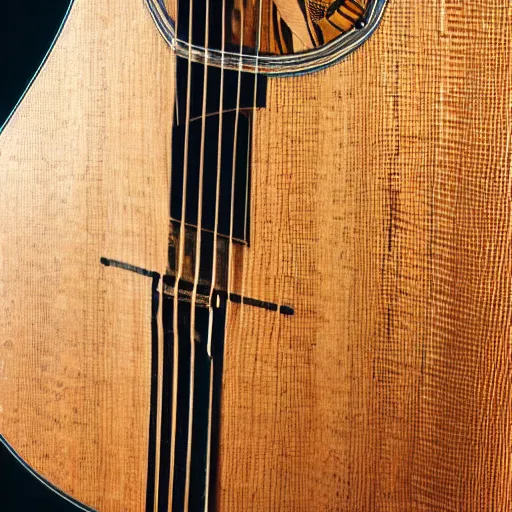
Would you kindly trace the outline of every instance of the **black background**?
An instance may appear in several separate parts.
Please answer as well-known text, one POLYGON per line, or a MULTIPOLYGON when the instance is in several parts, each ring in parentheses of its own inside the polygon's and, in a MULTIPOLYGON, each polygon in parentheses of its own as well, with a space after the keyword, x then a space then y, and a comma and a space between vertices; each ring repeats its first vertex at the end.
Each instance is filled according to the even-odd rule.
POLYGON ((65 16, 70 0, 0 0, 1 11, 0 18, 0 127, 3 125, 43 60, 65 16))

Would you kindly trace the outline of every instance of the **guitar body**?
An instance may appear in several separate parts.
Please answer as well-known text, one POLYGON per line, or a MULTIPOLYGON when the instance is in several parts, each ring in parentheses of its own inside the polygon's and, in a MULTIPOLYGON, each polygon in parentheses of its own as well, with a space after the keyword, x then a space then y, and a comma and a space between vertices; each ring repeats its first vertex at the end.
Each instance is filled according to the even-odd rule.
MULTIPOLYGON (((224 512, 273 511, 508 511, 510 506, 510 412, 511 234, 510 73, 512 36, 510 14, 500 2, 390 0, 378 32, 349 58, 317 73, 291 77, 267 77, 265 105, 254 112, 250 201, 250 243, 237 247, 231 290, 242 299, 226 304, 215 486, 213 510, 224 512)), ((159 496, 169 475, 158 471, 170 447, 165 435, 166 393, 153 393, 166 383, 164 331, 163 277, 168 266, 169 214, 176 59, 141 0, 75 0, 49 57, 0 136, 0 432, 24 462, 62 492, 98 512, 167 511, 159 496)))

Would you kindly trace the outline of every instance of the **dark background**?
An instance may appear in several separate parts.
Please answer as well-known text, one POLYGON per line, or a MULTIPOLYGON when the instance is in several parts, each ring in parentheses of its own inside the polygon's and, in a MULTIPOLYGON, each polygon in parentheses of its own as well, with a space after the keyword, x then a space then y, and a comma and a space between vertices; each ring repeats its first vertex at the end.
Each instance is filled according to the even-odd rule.
POLYGON ((8 117, 44 58, 65 16, 70 0, 0 0, 1 11, 0 20, 0 128, 8 117))

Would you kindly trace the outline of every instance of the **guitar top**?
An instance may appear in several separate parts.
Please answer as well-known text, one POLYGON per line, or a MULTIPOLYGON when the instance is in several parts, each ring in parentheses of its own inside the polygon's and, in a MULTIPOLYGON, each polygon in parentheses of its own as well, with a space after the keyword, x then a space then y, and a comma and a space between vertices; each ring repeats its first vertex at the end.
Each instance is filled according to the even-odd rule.
POLYGON ((508 511, 510 507, 510 346, 512 262, 510 253, 511 13, 499 1, 377 0, 73 0, 50 47, 0 133, 0 511, 46 511, 135 512, 508 511))

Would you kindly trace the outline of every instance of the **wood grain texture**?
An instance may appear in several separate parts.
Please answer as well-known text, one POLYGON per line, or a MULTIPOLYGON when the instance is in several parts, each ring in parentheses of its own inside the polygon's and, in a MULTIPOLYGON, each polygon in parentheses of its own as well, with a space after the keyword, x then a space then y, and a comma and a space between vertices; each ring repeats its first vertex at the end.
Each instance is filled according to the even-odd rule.
POLYGON ((510 511, 510 320, 511 266, 510 251, 511 13, 508 1, 392 0, 378 33, 348 61, 314 76, 269 81, 268 108, 258 113, 254 174, 252 246, 245 252, 244 279, 245 294, 295 306, 296 316, 285 318, 257 310, 230 308, 223 413, 220 511, 510 511))
MULTIPOLYGON (((278 511, 374 512, 509 511, 511 490, 510 379, 511 267, 511 7, 501 0, 391 0, 380 30, 363 48, 345 62, 313 76, 269 80, 267 108, 257 113, 252 184, 251 245, 237 261, 236 292, 296 308, 292 317, 230 303, 224 373, 218 508, 221 512, 278 511)), ((54 484, 102 512, 144 511, 146 483, 149 397, 151 288, 147 278, 98 265, 101 255, 162 272, 165 268, 169 205, 168 178, 173 89, 173 60, 140 2, 77 0, 69 20, 45 67, 0 138, 0 430, 23 457, 54 484)))
POLYGON ((168 222, 168 180, 174 73, 171 53, 159 36, 142 2, 114 0, 104 3, 77 0, 49 59, 0 138, 0 267, 0 431, 27 462, 54 484, 99 511, 144 511, 146 490, 151 336, 151 284, 149 278, 100 265, 102 255, 160 271, 165 269, 168 222))

